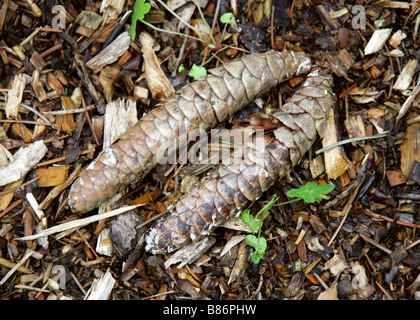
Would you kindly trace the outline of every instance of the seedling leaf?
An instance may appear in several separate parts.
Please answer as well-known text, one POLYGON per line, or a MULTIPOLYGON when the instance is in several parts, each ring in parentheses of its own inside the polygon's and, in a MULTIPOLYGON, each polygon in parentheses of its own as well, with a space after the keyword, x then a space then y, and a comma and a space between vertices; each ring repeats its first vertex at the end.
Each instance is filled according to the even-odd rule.
POLYGON ((188 75, 194 78, 194 80, 198 78, 203 77, 207 75, 207 72, 205 68, 203 67, 199 67, 196 65, 194 63, 188 75))
POLYGON ((134 41, 136 36, 136 25, 138 20, 140 20, 144 19, 144 16, 149 12, 151 8, 151 4, 144 2, 147 0, 136 0, 133 10, 132 16, 131 29, 130 33, 131 35, 131 40, 134 41))
POLYGON ((324 184, 318 184, 315 182, 309 182, 305 185, 304 185, 298 189, 292 189, 287 192, 287 196, 293 198, 299 198, 303 200, 307 203, 313 203, 322 200, 321 194, 327 194, 332 191, 335 187, 334 185, 324 184))
POLYGON ((245 239, 247 243, 255 249, 255 252, 251 253, 251 260, 257 265, 263 256, 267 247, 267 243, 265 239, 266 238, 257 238, 256 236, 252 235, 247 235, 245 239))
POLYGON ((254 235, 247 235, 245 239, 248 244, 254 248, 257 253, 264 253, 267 247, 267 243, 265 239, 265 238, 260 237, 259 239, 254 235))
POLYGON ((261 220, 257 220, 250 214, 250 210, 248 209, 241 214, 241 218, 245 221, 252 232, 256 232, 262 227, 263 221, 261 220))
POLYGON ((220 21, 223 23, 227 23, 233 28, 234 28, 236 24, 235 17, 233 14, 234 13, 227 12, 220 17, 220 21))
POLYGON ((181 64, 180 66, 179 64, 178 71, 180 74, 183 70, 184 71, 185 68, 183 64, 181 64))

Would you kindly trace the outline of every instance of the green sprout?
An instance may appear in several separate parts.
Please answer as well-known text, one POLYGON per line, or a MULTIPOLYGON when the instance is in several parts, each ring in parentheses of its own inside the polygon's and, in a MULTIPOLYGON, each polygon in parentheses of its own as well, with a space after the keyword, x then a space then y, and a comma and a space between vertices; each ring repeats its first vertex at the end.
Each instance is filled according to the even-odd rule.
POLYGON ((143 20, 145 15, 149 12, 151 8, 151 4, 144 2, 147 0, 136 0, 133 11, 132 15, 131 30, 130 32, 131 36, 131 40, 134 41, 136 36, 136 27, 137 21, 139 21, 143 20))
POLYGON ((220 17, 220 21, 223 23, 228 24, 233 28, 237 27, 236 26, 236 22, 235 17, 233 14, 234 13, 227 12, 220 17))
POLYGON ((207 73, 206 69, 203 67, 198 67, 197 65, 193 64, 191 69, 188 75, 194 78, 194 80, 201 77, 204 77, 207 73))
MULTIPOLYGON (((250 214, 250 208, 242 212, 241 217, 246 223, 251 231, 254 233, 258 232, 258 237, 252 234, 245 237, 246 242, 252 247, 253 247, 255 251, 251 253, 251 259, 253 263, 258 264, 265 253, 267 246, 267 242, 261 235, 261 231, 264 219, 259 217, 264 217, 265 213, 273 207, 279 198, 279 197, 274 196, 271 200, 267 202, 261 210, 257 213, 255 217, 250 214)), ((309 182, 297 189, 293 188, 287 192, 287 196, 291 198, 296 198, 289 201, 278 204, 276 205, 278 206, 302 200, 307 203, 313 203, 322 200, 321 194, 327 194, 332 191, 335 187, 334 185, 322 184, 318 184, 314 182, 309 182)))

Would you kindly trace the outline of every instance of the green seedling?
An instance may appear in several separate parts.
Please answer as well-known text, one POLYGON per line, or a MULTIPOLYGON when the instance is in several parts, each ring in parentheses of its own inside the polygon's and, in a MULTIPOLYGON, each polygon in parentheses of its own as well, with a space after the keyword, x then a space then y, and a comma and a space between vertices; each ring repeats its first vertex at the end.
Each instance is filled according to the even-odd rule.
POLYGON ((143 20, 145 15, 149 12, 151 8, 151 4, 144 2, 147 0, 136 0, 133 11, 132 16, 131 29, 130 33, 131 37, 131 40, 134 41, 136 36, 136 27, 137 21, 139 21, 143 20))
MULTIPOLYGON (((136 36, 136 26, 138 21, 148 26, 154 30, 159 32, 163 32, 176 35, 187 38, 193 39, 202 42, 210 48, 212 49, 216 47, 214 43, 207 43, 202 39, 186 34, 181 33, 167 30, 159 28, 149 23, 144 20, 144 16, 150 11, 151 7, 150 3, 146 3, 145 0, 136 0, 133 11, 132 15, 131 32, 130 31, 132 41, 134 41, 136 36)), ((155 0, 159 3, 169 12, 185 25, 192 30, 197 34, 200 34, 198 30, 191 25, 181 17, 172 10, 161 0, 155 0)), ((198 7, 200 14, 202 15, 201 10, 196 2, 195 2, 198 7)), ((211 33, 212 41, 214 42, 213 36, 211 33)), ((202 21, 205 21, 204 16, 202 21)))
POLYGON ((236 22, 235 17, 233 14, 234 13, 227 12, 220 17, 220 21, 223 23, 228 24, 233 28, 237 27, 236 26, 236 22))
POLYGON ((318 184, 314 182, 308 182, 307 184, 297 189, 293 188, 287 192, 287 196, 291 198, 296 198, 289 201, 278 204, 275 204, 279 198, 275 196, 265 204, 263 208, 257 213, 255 217, 250 214, 249 208, 242 212, 241 217, 247 224, 252 233, 258 232, 258 237, 252 234, 246 236, 245 240, 255 251, 251 253, 251 259, 253 263, 258 264, 262 258, 267 247, 267 242, 261 235, 261 231, 263 223, 263 218, 266 212, 271 209, 274 205, 278 206, 302 200, 307 203, 313 203, 322 200, 321 194, 327 194, 332 191, 335 187, 334 185, 318 184))
POLYGON ((330 193, 335 187, 334 185, 322 184, 318 184, 315 182, 309 182, 305 185, 304 185, 298 189, 292 189, 287 192, 287 196, 293 198, 298 198, 298 200, 302 200, 308 203, 313 203, 322 200, 321 195, 330 193))
POLYGON ((188 75, 194 78, 194 80, 198 78, 200 78, 206 76, 207 72, 205 68, 204 67, 200 67, 194 64, 193 64, 191 69, 188 75))
POLYGON ((178 71, 179 73, 183 72, 185 69, 184 65, 182 63, 180 66, 179 64, 178 71))

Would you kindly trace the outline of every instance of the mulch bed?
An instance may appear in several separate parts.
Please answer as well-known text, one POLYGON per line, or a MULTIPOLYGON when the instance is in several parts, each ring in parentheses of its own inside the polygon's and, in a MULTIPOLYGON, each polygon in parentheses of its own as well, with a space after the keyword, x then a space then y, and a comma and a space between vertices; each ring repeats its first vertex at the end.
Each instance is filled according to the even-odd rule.
MULTIPOLYGON (((137 37, 107 70, 108 74, 92 71, 86 64, 126 30, 130 31, 130 19, 120 22, 126 12, 134 7, 134 0, 123 1, 123 7, 101 7, 102 1, 7 1, 2 2, 0 10, 0 162, 0 180, 6 181, 0 189, 0 298, 6 300, 82 299, 89 297, 118 300, 145 299, 168 300, 199 299, 203 300, 328 299, 353 300, 420 300, 420 240, 417 229, 420 225, 420 112, 417 106, 420 47, 418 33, 420 6, 410 2, 378 1, 291 1, 275 0, 262 2, 249 0, 229 1, 200 1, 204 16, 212 27, 215 14, 234 13, 237 24, 235 28, 217 22, 212 30, 217 45, 212 49, 199 41, 153 30, 141 22, 137 23, 137 35, 146 30, 154 37, 161 69, 176 90, 194 79, 187 75, 193 64, 211 68, 250 52, 264 52, 270 49, 303 51, 328 60, 333 67, 337 100, 332 126, 336 141, 362 137, 316 155, 323 146, 320 140, 287 177, 267 191, 262 202, 277 194, 282 202, 287 201, 286 191, 313 181, 334 184, 336 188, 320 202, 308 205, 302 202, 272 207, 265 217, 262 232, 269 245, 260 264, 251 263, 250 248, 241 237, 247 232, 224 227, 217 229, 208 248, 198 259, 179 268, 179 263, 164 266, 172 254, 152 255, 144 250, 143 236, 150 225, 135 228, 138 224, 166 210, 167 205, 175 202, 188 180, 205 173, 202 167, 187 166, 175 174, 167 174, 168 167, 157 168, 145 180, 122 197, 120 204, 144 204, 128 213, 36 240, 20 241, 16 239, 68 222, 95 215, 97 210, 81 216, 72 213, 67 206, 67 194, 73 180, 102 149, 104 118, 109 103, 120 98, 135 101, 139 116, 152 109, 157 102, 145 77, 142 46, 137 37), (12 158, 19 148, 32 145, 42 139, 46 147, 39 157, 21 176, 9 181, 12 158), (109 291, 95 292, 98 279, 109 282, 109 291), (65 9, 64 24, 57 25, 57 5, 65 9), (223 248, 241 238, 222 256, 223 248), (16 100, 15 112, 6 106, 16 100), (185 71, 177 70, 182 63, 185 71)), ((305 77, 295 77, 262 97, 262 110, 254 102, 229 121, 229 126, 246 122, 253 112, 272 112, 299 87, 305 77)), ((179 22, 157 1, 144 19, 159 28, 189 32, 185 26, 177 29, 179 22)), ((169 1, 169 5, 198 29, 206 27, 193 3, 169 1)), ((259 202, 250 206, 254 214, 264 205, 259 202)))

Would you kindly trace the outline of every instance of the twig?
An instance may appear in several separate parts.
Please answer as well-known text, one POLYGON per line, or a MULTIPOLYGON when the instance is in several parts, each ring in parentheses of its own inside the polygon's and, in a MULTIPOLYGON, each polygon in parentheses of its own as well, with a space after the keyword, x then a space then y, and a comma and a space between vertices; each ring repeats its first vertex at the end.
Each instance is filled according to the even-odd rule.
POLYGON ((4 120, 0 120, 0 122, 7 123, 14 123, 29 124, 40 125, 49 126, 53 127, 57 125, 49 123, 33 121, 25 120, 20 120, 2 119, 4 120))
POLYGON ((380 281, 375 281, 375 282, 381 290, 390 300, 394 300, 390 294, 388 292, 379 282, 380 281))
MULTIPOLYGON (((36 166, 37 167, 45 166, 50 165, 54 163, 60 162, 66 160, 68 156, 64 156, 57 158, 53 159, 38 163, 36 166)), ((84 155, 90 153, 95 152, 95 149, 90 149, 80 152, 80 155, 84 155)))
POLYGON ((80 113, 92 110, 96 108, 95 105, 91 105, 84 108, 73 109, 65 110, 47 111, 42 112, 45 114, 54 115, 62 115, 80 113))
MULTIPOLYGON (((40 57, 43 58, 44 58, 55 51, 62 49, 62 43, 58 43, 58 44, 48 49, 40 54, 40 57)), ((15 75, 15 76, 22 73, 26 71, 26 67, 22 67, 20 70, 19 69, 15 75)))
POLYGON ((12 210, 19 205, 25 201, 25 199, 20 199, 18 200, 12 204, 10 206, 0 213, 0 218, 1 218, 12 210))
POLYGON ((147 300, 155 298, 169 294, 176 293, 176 291, 166 291, 168 292, 164 292, 152 295, 152 296, 145 297, 140 299, 141 300, 147 300))
POLYGON ((12 268, 9 271, 3 278, 0 282, 0 286, 4 284, 10 276, 12 276, 15 271, 21 266, 32 256, 33 256, 37 259, 38 259, 42 258, 42 254, 39 253, 29 249, 27 249, 26 253, 22 259, 12 268))
POLYGON ((4 191, 0 192, 0 197, 5 195, 6 194, 13 192, 19 189, 36 181, 41 177, 36 177, 38 178, 35 178, 25 183, 21 184, 21 185, 4 191))
MULTIPOLYGON (((34 108, 30 106, 23 103, 20 103, 20 107, 21 106, 26 109, 34 113, 43 120, 51 126, 56 126, 56 125, 51 123, 45 116, 34 108)), ((0 97, 0 100, 5 101, 6 101, 5 97, 0 97)))
POLYGON ((353 192, 349 200, 343 210, 344 216, 336 230, 332 236, 330 240, 327 245, 329 247, 335 239, 335 238, 342 227, 349 213, 354 200, 361 185, 361 183, 359 183, 353 192))
POLYGON ((81 95, 81 99, 84 111, 85 111, 85 115, 92 132, 92 134, 94 138, 97 145, 99 145, 100 144, 98 139, 97 137, 91 121, 89 114, 87 110, 87 108, 83 93, 81 95))
POLYGON ((81 227, 97 221, 112 217, 131 210, 143 205, 144 204, 139 204, 141 205, 136 205, 124 207, 114 210, 93 216, 65 223, 49 228, 38 234, 24 237, 20 238, 15 238, 15 240, 22 241, 34 240, 43 237, 67 230, 81 227))
POLYGON ((346 197, 358 186, 360 186, 360 184, 365 175, 366 169, 370 166, 371 162, 367 160, 369 155, 367 154, 362 162, 363 163, 357 174, 356 178, 350 187, 341 194, 337 196, 332 200, 324 205, 323 208, 325 210, 330 208, 346 197))
POLYGON ((361 233, 360 232, 360 236, 367 242, 375 246, 388 254, 391 254, 392 252, 393 251, 383 246, 377 242, 372 239, 361 233))
POLYGON ((218 0, 217 3, 214 16, 212 25, 211 29, 211 33, 213 33, 218 17, 220 9, 221 4, 221 0, 218 0))
POLYGON ((402 221, 393 219, 379 214, 377 214, 370 210, 366 208, 364 210, 366 214, 372 217, 377 219, 381 219, 389 222, 398 224, 403 226, 412 228, 416 228, 420 229, 420 225, 402 221))
MULTIPOLYGON (((159 0, 157 0, 162 6, 174 16, 178 19, 183 23, 197 34, 200 35, 200 32, 186 21, 183 19, 166 5, 163 1, 159 0)), ((144 22, 143 20, 142 22, 144 22)))
POLYGON ((405 250, 408 250, 419 244, 420 244, 420 239, 417 240, 407 247, 406 246, 405 250))
POLYGON ((352 138, 344 140, 338 142, 323 148, 316 151, 315 154, 318 155, 330 149, 346 144, 354 142, 367 140, 372 139, 376 139, 386 137, 388 136, 388 132, 384 132, 386 133, 371 136, 357 137, 352 138))
POLYGON ((73 272, 70 271, 70 274, 73 279, 79 288, 83 293, 85 296, 87 293, 84 289, 82 285, 80 283, 77 278, 73 273, 73 272))

